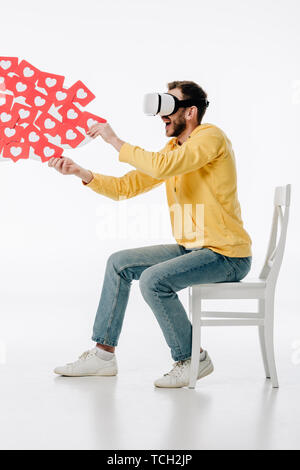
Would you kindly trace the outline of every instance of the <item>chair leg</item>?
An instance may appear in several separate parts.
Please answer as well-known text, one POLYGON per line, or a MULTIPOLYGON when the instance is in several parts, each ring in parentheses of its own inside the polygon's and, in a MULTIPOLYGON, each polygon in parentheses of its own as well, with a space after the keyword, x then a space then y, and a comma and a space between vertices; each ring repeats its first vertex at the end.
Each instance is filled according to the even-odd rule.
POLYGON ((264 332, 264 338, 266 351, 267 361, 269 368, 270 376, 272 383, 273 388, 279 388, 278 378, 277 373, 275 360, 274 345, 274 295, 271 299, 266 299, 265 323, 264 332))
MULTIPOLYGON (((267 379, 270 379, 270 374, 266 351, 265 334, 265 327, 264 325, 262 326, 258 326, 259 339, 264 368, 265 370, 265 374, 267 379)), ((259 313, 264 315, 263 316, 265 317, 265 300, 263 299, 258 299, 258 303, 259 309, 258 308, 259 313)))
POLYGON ((201 339, 201 299, 196 308, 195 296, 192 295, 191 301, 192 317, 192 353, 190 369, 189 385, 189 389, 194 389, 195 387, 198 375, 200 357, 201 339))
POLYGON ((259 333, 259 337, 261 350, 263 361, 265 372, 266 378, 269 379, 270 379, 270 374, 268 362, 266 349, 265 334, 265 326, 260 326, 258 327, 259 333))

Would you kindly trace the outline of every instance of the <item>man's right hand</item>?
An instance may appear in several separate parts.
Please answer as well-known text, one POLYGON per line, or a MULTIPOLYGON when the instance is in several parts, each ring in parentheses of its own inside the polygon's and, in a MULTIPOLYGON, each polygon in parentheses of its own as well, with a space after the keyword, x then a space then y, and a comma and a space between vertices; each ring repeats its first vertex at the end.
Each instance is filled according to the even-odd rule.
POLYGON ((55 168, 59 172, 64 175, 73 175, 77 176, 82 179, 84 183, 88 183, 92 181, 93 177, 92 172, 81 167, 69 158, 65 157, 59 158, 51 158, 48 162, 48 166, 55 168))

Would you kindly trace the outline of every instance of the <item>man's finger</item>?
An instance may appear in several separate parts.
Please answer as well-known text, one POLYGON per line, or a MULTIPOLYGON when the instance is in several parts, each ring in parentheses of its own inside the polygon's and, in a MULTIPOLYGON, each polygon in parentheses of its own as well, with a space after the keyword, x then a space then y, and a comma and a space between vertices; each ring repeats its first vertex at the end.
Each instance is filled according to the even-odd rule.
POLYGON ((98 132, 94 131, 89 135, 93 138, 95 138, 97 133, 98 132))
POLYGON ((51 166, 54 167, 55 167, 55 163, 56 164, 58 159, 56 157, 52 157, 50 161, 51 162, 51 166))
POLYGON ((54 164, 55 169, 60 169, 63 162, 63 159, 61 158, 56 158, 54 164))
POLYGON ((98 124, 95 124, 89 128, 88 134, 92 132, 92 133, 96 130, 98 129, 98 124))
POLYGON ((55 158, 53 156, 48 162, 48 166, 51 167, 53 167, 54 162, 55 158))
POLYGON ((60 167, 60 168, 62 171, 66 171, 68 168, 68 162, 66 161, 62 161, 60 167))

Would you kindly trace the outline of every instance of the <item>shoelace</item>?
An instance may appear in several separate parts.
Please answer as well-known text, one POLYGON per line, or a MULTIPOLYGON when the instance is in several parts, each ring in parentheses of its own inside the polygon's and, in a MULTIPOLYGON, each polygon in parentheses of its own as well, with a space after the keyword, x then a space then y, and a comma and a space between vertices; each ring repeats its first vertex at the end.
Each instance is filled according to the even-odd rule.
POLYGON ((85 351, 80 357, 79 355, 79 359, 74 363, 69 363, 66 365, 71 365, 76 364, 85 360, 89 357, 91 357, 95 355, 95 352, 90 350, 87 351, 85 351))
POLYGON ((173 364, 173 369, 169 372, 163 375, 168 376, 166 375, 177 377, 181 377, 181 376, 185 370, 186 369, 188 368, 190 364, 190 360, 187 360, 183 361, 179 361, 173 364))

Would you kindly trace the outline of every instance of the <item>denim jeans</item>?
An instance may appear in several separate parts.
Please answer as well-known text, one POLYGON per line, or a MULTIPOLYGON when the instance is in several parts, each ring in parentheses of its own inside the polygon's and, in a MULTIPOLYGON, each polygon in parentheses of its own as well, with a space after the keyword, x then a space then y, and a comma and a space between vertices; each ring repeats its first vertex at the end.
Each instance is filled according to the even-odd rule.
POLYGON ((99 304, 93 330, 93 341, 104 345, 117 346, 129 297, 132 280, 139 280, 139 285, 143 298, 152 310, 161 328, 172 355, 174 361, 184 360, 191 357, 192 339, 192 325, 182 304, 178 297, 177 292, 189 286, 202 283, 232 282, 239 281, 247 275, 251 268, 252 257, 228 257, 207 248, 189 250, 176 243, 141 247, 118 251, 110 255, 107 261, 105 276, 99 304))

